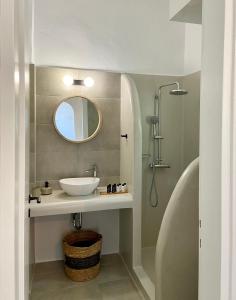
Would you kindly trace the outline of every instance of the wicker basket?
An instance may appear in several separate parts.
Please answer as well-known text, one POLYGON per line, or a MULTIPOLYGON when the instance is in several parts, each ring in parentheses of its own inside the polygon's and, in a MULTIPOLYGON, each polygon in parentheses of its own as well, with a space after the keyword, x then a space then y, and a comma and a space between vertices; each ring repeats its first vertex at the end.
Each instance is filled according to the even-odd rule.
POLYGON ((94 231, 85 230, 81 230, 68 234, 63 240, 63 248, 65 256, 65 272, 69 278, 75 281, 81 282, 90 280, 94 278, 99 274, 100 268, 100 256, 102 244, 102 236, 94 231))

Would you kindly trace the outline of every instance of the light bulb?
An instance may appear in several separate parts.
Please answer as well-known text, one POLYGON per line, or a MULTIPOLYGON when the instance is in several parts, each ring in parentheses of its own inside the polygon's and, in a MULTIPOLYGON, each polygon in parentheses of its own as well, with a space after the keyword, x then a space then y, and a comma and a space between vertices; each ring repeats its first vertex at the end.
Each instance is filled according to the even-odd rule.
POLYGON ((73 85, 74 80, 72 76, 66 75, 65 77, 64 75, 63 81, 66 86, 70 86, 73 85))
POLYGON ((19 84, 20 80, 20 77, 19 70, 16 70, 14 74, 15 79, 15 83, 18 84, 19 84))
POLYGON ((92 87, 94 84, 94 79, 90 77, 88 77, 84 79, 84 85, 87 87, 92 87))

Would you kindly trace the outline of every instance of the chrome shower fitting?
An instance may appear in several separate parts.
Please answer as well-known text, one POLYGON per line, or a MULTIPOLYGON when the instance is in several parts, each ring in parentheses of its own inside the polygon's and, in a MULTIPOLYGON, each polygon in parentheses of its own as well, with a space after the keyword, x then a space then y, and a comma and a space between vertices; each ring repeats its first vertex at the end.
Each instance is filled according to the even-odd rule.
MULTIPOLYGON (((162 89, 171 86, 176 85, 177 87, 176 89, 172 89, 169 93, 172 95, 178 96, 185 95, 188 93, 186 90, 180 88, 180 86, 179 82, 175 82, 166 84, 160 86, 158 90, 158 94, 155 95, 154 106, 154 118, 155 116, 158 120, 157 129, 157 133, 156 138, 154 135, 153 138, 156 139, 157 139, 158 146, 158 150, 157 157, 156 156, 153 160, 153 164, 154 166, 156 161, 157 163, 157 165, 161 165, 162 160, 161 155, 161 141, 163 138, 161 135, 161 118, 160 109, 161 93, 162 89)), ((165 168, 165 165, 162 165, 162 168, 165 168)))
POLYGON ((157 116, 148 116, 147 119, 147 121, 151 124, 152 128, 152 134, 154 138, 157 138, 158 137, 157 132, 158 132, 157 128, 157 124, 159 120, 157 116))
POLYGON ((149 117, 151 122, 152 128, 153 150, 152 162, 148 165, 152 170, 152 178, 149 197, 149 201, 151 206, 153 207, 157 207, 158 203, 158 192, 156 180, 156 171, 158 168, 162 169, 171 167, 167 164, 164 164, 161 155, 161 141, 163 138, 161 134, 161 115, 160 110, 161 92, 163 88, 168 87, 174 85, 176 85, 176 89, 173 89, 169 91, 170 95, 180 96, 189 93, 185 90, 180 88, 180 86, 179 82, 174 82, 172 83, 164 84, 159 87, 158 92, 155 96, 154 103, 154 115, 150 117, 149 117), (155 199, 152 198, 153 193, 153 191, 155 195, 155 199), (157 146, 156 148, 156 144, 157 142, 157 146))

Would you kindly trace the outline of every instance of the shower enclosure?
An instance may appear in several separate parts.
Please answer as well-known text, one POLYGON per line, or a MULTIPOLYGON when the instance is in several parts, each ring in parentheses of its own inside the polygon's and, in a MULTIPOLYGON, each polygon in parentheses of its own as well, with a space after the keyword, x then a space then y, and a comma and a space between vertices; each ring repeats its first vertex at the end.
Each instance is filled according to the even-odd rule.
POLYGON ((132 210, 124 210, 120 212, 120 232, 121 236, 120 245, 121 253, 126 263, 151 300, 155 300, 155 257, 156 245, 164 214, 173 191, 183 171, 198 155, 200 80, 200 72, 188 76, 182 77, 151 75, 122 75, 121 84, 121 134, 128 133, 128 140, 121 140, 121 179, 131 184, 129 189, 133 195, 134 203, 132 210), (186 90, 181 89, 182 85, 186 90))

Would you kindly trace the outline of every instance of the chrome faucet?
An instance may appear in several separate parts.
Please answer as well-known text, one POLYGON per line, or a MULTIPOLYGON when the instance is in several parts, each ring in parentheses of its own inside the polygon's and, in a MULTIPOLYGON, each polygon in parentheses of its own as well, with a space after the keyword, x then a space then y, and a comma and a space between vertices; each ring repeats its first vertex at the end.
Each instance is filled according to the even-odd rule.
POLYGON ((96 164, 94 164, 91 169, 85 170, 84 173, 88 173, 93 172, 93 177, 97 177, 97 168, 96 164))

